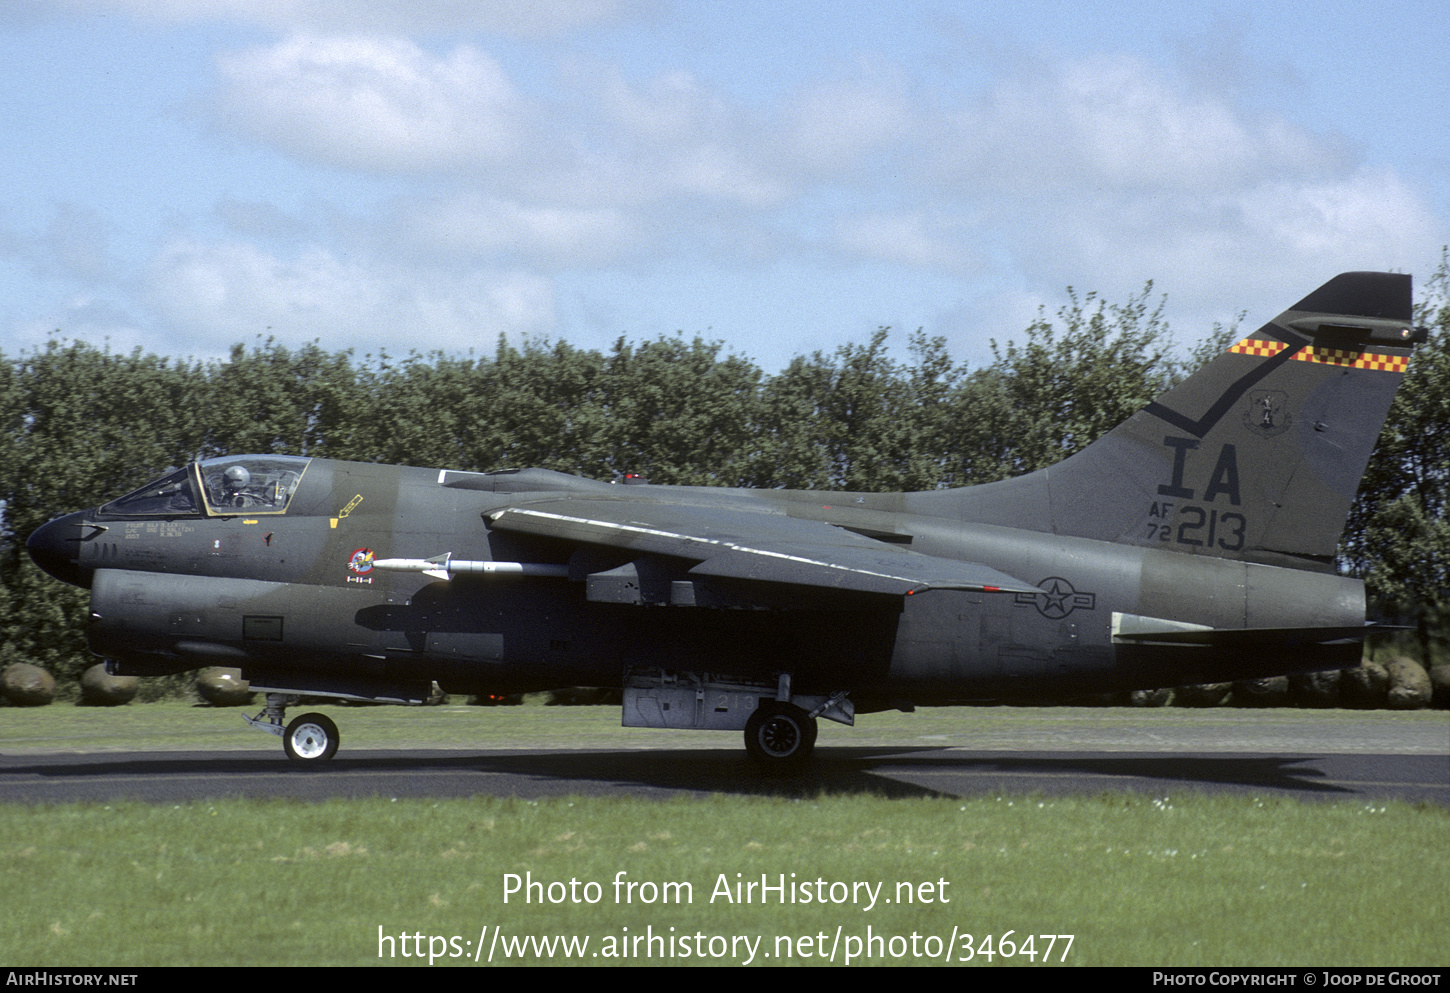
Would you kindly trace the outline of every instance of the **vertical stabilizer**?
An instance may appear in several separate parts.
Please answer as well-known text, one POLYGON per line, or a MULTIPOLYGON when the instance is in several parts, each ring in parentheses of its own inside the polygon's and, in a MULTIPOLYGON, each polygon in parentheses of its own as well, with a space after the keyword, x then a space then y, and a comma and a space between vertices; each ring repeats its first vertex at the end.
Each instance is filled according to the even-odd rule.
POLYGON ((1236 344, 1095 443, 1056 466, 1017 479, 962 491, 965 518, 1181 552, 1328 570, 1359 483, 1414 345, 1425 336, 1411 326, 1411 278, 1406 274, 1348 273, 1339 275, 1236 344))

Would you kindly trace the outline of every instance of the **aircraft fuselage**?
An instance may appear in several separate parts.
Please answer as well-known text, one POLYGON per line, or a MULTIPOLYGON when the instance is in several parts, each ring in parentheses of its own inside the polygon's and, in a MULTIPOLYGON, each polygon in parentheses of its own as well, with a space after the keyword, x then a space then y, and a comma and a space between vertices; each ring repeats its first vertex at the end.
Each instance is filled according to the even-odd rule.
POLYGON ((1362 624, 1362 586, 1352 579, 1279 567, 912 514, 910 496, 638 486, 619 487, 543 471, 479 474, 312 459, 283 514, 236 511, 131 517, 91 510, 47 525, 81 534, 70 567, 92 590, 89 648, 126 672, 157 673, 213 665, 241 666, 256 683, 286 683, 299 673, 378 690, 436 682, 454 692, 505 693, 572 685, 618 686, 627 669, 685 668, 758 680, 790 670, 798 688, 849 689, 859 706, 1047 696, 1253 677, 1292 670, 1353 664, 1359 645, 1293 657, 1290 645, 1268 657, 1217 648, 1114 643, 1114 615, 1146 616, 1217 628, 1323 628, 1362 624), (557 540, 490 529, 490 513, 574 493, 646 503, 658 500, 825 522, 933 556, 984 563, 1036 583, 1036 593, 934 589, 903 597, 818 592, 785 584, 766 598, 723 580, 693 580, 686 564, 653 555, 659 576, 640 576, 620 590, 592 589, 613 558, 557 540), (377 560, 426 559, 446 553, 459 560, 568 566, 572 576, 499 575, 443 579, 375 568, 377 560))

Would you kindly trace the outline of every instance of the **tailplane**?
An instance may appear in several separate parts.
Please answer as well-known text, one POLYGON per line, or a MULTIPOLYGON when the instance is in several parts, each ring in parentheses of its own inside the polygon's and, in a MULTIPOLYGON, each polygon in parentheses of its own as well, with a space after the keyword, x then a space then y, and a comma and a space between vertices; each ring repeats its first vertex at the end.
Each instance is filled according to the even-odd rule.
POLYGON ((1053 467, 1012 480, 957 491, 965 519, 1165 549, 1328 571, 1362 476, 1415 343, 1424 340, 1425 331, 1412 328, 1411 276, 1385 273, 1347 273, 1335 277, 1085 449, 1053 467))

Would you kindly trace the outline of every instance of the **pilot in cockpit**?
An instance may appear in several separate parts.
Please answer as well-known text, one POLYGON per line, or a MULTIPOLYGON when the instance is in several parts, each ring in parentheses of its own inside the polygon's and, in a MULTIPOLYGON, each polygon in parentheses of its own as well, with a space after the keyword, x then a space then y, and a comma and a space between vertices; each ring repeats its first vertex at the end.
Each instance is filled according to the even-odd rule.
POLYGON ((249 471, 244 466, 234 465, 225 470, 223 477, 223 494, 219 502, 221 506, 236 507, 244 507, 253 506, 258 502, 254 496, 246 491, 251 479, 249 471))

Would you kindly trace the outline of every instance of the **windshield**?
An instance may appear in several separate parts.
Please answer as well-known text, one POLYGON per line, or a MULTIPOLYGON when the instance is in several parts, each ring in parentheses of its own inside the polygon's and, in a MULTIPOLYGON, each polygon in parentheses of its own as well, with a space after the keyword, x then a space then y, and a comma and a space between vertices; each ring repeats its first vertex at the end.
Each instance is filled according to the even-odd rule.
POLYGON ((100 514, 131 515, 188 515, 200 513, 189 468, 183 468, 173 472, 99 508, 100 514))
POLYGON ((214 514, 279 514, 284 513, 310 459, 287 456, 239 456, 207 460, 198 464, 204 495, 209 511, 214 514))

